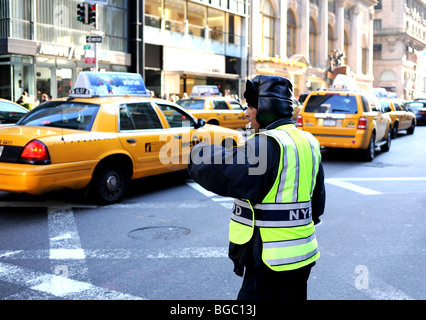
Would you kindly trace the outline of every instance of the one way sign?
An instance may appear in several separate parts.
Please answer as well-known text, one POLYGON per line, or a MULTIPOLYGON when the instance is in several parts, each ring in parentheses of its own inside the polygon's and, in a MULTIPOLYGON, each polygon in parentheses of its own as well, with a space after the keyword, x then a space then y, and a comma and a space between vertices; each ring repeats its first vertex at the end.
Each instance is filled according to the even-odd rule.
POLYGON ((102 37, 100 36, 87 36, 86 38, 86 42, 89 43, 102 43, 102 37))

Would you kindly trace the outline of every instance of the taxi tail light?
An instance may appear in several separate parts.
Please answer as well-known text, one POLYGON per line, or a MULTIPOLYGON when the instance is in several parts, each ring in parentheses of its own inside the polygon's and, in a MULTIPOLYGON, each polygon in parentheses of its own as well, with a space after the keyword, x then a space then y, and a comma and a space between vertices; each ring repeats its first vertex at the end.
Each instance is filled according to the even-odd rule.
POLYGON ((367 127, 367 118, 365 117, 360 117, 358 123, 358 129, 366 129, 367 127))
POLYGON ((303 119, 302 115, 299 114, 297 117, 297 127, 303 127, 303 119))
POLYGON ((21 154, 20 158, 20 162, 30 164, 50 164, 50 156, 48 152, 47 148, 45 144, 37 140, 33 140, 27 144, 21 154))

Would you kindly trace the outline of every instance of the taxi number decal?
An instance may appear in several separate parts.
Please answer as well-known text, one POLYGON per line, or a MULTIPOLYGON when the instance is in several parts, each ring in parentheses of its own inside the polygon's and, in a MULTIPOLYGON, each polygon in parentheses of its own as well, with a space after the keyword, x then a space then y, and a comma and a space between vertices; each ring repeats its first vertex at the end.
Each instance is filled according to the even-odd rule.
POLYGON ((145 151, 146 153, 155 152, 159 152, 161 149, 165 144, 165 142, 150 142, 145 144, 145 151))
POLYGON ((0 138, 0 144, 7 146, 11 146, 13 142, 12 140, 1 140, 0 138))

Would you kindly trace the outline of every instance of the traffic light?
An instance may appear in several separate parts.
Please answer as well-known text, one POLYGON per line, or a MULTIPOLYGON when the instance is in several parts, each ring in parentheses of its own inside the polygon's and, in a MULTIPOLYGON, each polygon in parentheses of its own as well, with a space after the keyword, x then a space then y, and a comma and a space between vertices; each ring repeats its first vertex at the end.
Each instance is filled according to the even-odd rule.
POLYGON ((89 5, 88 16, 88 24, 96 24, 96 5, 91 4, 89 5))
POLYGON ((88 19, 87 4, 83 3, 79 3, 77 6, 77 20, 85 24, 87 23, 88 19))

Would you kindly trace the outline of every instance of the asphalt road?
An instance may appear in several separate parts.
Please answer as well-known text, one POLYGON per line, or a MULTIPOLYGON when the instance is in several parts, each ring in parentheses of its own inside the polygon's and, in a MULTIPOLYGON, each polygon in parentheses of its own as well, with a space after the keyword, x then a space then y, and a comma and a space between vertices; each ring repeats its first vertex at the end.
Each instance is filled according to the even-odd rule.
MULTIPOLYGON (((235 300, 242 280, 234 274, 232 262, 227 258, 229 218, 233 199, 223 198, 201 189, 184 174, 174 174, 154 178, 142 179, 133 183, 122 203, 101 207, 96 207, 78 193, 68 192, 39 196, 17 195, 0 192, 0 300, 83 300, 87 299, 130 300, 140 299, 157 300, 235 300)), ((401 134, 392 142, 391 151, 384 153, 378 151, 376 158, 370 163, 362 162, 355 153, 344 151, 322 152, 327 182, 327 204, 322 224, 316 229, 321 256, 311 274, 308 286, 308 298, 314 300, 391 300, 410 299, 421 300, 426 298, 426 281, 424 275, 425 255, 426 168, 423 163, 426 158, 426 127, 417 127, 414 135, 401 134)))

